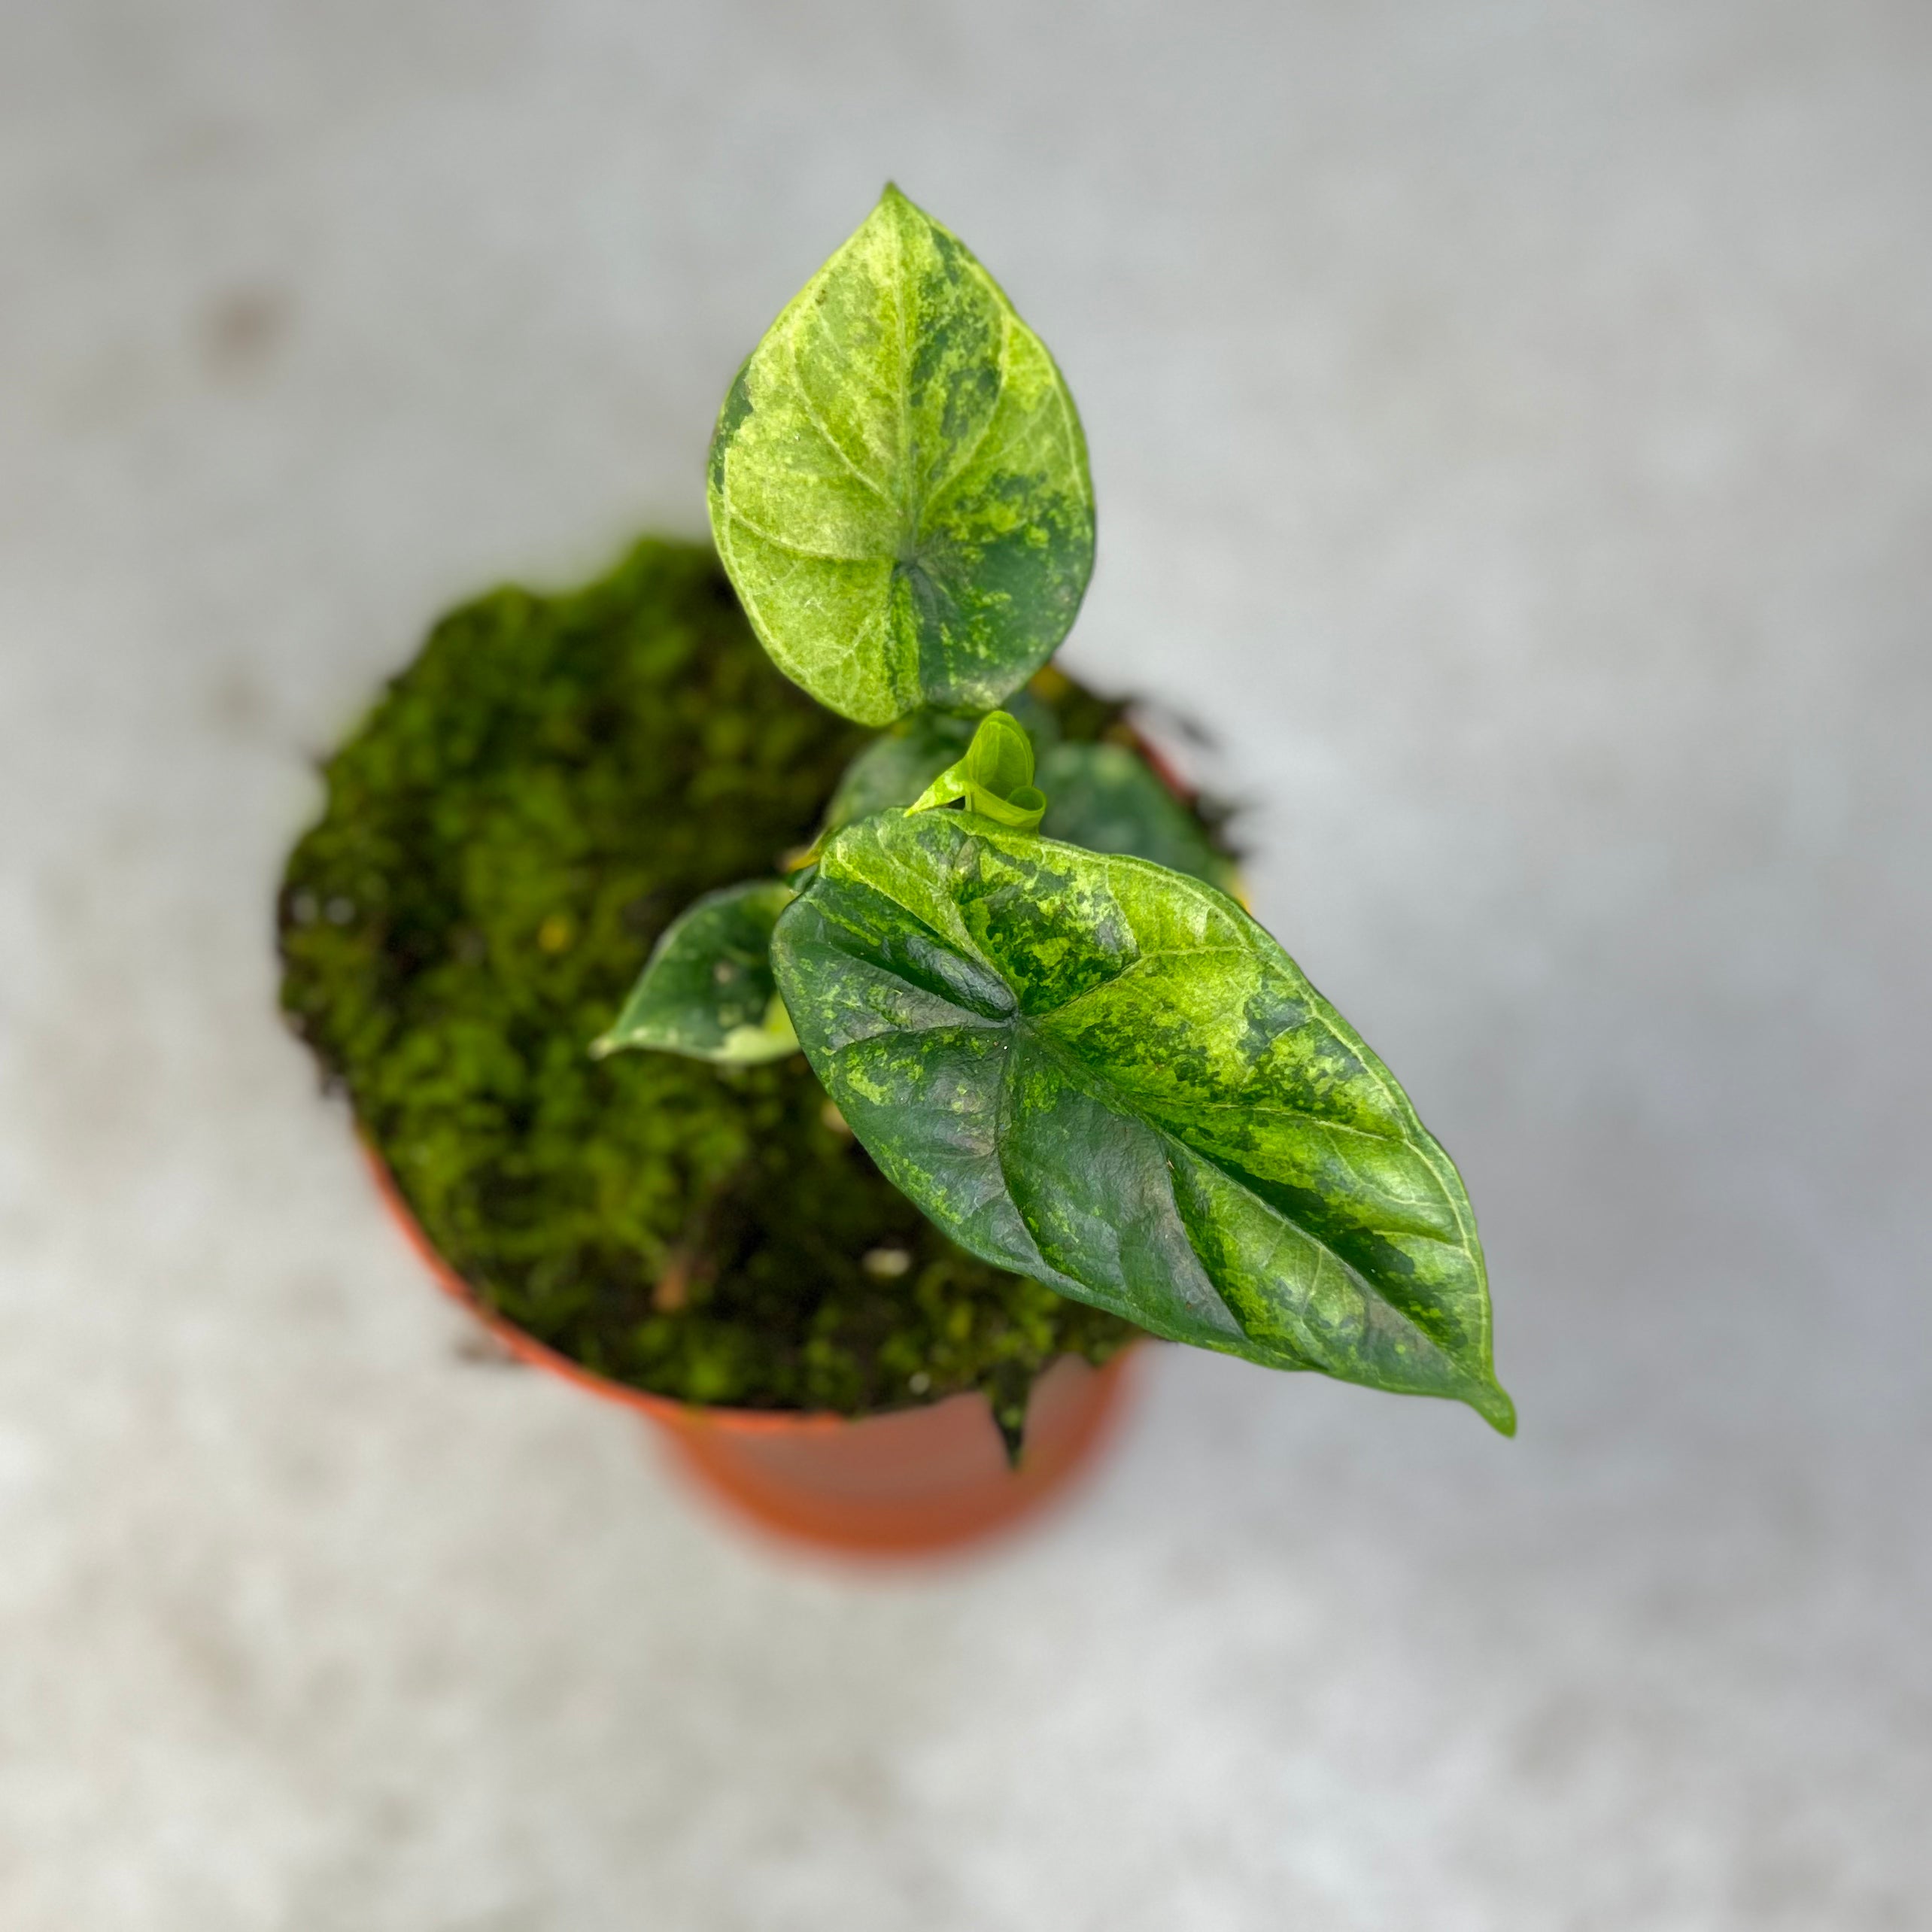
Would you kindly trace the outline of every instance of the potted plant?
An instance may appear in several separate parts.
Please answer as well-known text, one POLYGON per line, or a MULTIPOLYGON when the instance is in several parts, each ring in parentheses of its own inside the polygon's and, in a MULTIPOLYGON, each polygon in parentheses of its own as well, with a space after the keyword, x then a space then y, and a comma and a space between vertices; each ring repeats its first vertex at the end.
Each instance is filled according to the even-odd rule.
POLYGON ((1031 1509, 1089 1454, 1117 1396, 1125 1345, 1147 1334, 1392 1390, 1460 1399, 1508 1433, 1514 1411, 1492 1374, 1487 1280, 1472 1210, 1455 1168, 1380 1061, 1239 904, 1218 815, 1174 787, 1124 714, 1050 665, 1091 573, 1095 526, 1082 430, 1060 372, 964 245, 893 189, 778 319, 731 386, 712 443, 708 491, 715 548, 647 542, 601 582, 564 597, 503 590, 450 615, 327 767, 328 807, 291 855, 279 903, 285 1013, 350 1098, 378 1180, 439 1275, 512 1350, 646 1410, 713 1487, 764 1521, 823 1544, 898 1551, 956 1542, 1031 1509))

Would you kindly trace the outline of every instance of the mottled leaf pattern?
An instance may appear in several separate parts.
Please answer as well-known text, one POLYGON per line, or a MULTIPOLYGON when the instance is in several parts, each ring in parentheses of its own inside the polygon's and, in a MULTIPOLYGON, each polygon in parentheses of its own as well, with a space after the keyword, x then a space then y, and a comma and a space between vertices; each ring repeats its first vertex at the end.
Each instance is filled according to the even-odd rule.
POLYGON ((775 988, 769 951, 774 922, 793 897, 791 887, 778 881, 755 881, 724 889, 694 901, 662 934, 615 1023, 591 1047, 597 1056, 630 1047, 650 1048, 728 1064, 745 1065, 778 1059, 798 1050, 798 1043, 775 988))
POLYGON ((1046 659, 1072 622, 1092 570, 1095 522, 1084 440, 1070 395, 1052 359, 985 270, 958 239, 890 186, 872 214, 788 305, 743 368, 728 396, 712 445, 708 498, 717 547, 754 627, 779 667, 828 706, 862 722, 883 724, 923 705, 976 712, 996 706, 1046 659))
POLYGON ((1507 1432, 1514 1412, 1492 1376, 1487 1280, 1471 1208, 1455 1168, 1381 1063, 1268 934, 1222 893, 1144 860, 1098 855, 955 811, 876 814, 832 836, 815 876, 776 926, 772 951, 778 983, 813 1067, 882 1170, 949 1235, 977 1254, 1171 1336, 1283 1368, 1310 1368, 1380 1388, 1461 1399, 1507 1432))

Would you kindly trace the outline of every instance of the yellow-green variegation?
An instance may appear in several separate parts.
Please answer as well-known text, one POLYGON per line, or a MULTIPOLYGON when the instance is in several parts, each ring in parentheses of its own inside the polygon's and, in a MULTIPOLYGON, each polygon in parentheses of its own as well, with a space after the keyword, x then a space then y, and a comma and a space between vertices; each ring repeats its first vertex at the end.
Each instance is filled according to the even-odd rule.
POLYGON ((1156 1333, 1286 1369, 1311 1369, 1381 1389, 1460 1399, 1508 1433, 1514 1411, 1493 1376, 1486 1272, 1472 1208, 1455 1168, 1386 1068, 1268 934, 1217 889, 1144 860, 1098 855, 955 811, 879 813, 832 834, 806 888, 778 919, 772 943, 777 982, 813 1068, 881 1169, 952 1238, 981 1257, 1121 1314, 1156 1333))
POLYGON ((1092 567, 1095 515, 1084 439, 1070 394, 1050 356, 985 269, 957 238, 890 185, 871 215, 786 308, 743 366, 728 393, 711 446, 708 500, 716 545, 755 630, 779 668, 825 705, 861 722, 882 725, 922 706, 973 713, 995 707, 1048 658, 1072 623, 1092 567))

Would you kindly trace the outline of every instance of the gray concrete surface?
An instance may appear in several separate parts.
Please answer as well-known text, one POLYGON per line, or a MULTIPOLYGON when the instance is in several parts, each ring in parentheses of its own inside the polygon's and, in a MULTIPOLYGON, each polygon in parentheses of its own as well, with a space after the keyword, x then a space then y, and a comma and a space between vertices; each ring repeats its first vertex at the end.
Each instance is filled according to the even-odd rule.
POLYGON ((1525 1932, 1932 1925, 1932 1541, 1927 1520, 1927 617, 1932 617, 1932 15, 1910 0, 1520 4, 652 7, 620 0, 5 0, 0 29, 0 1924, 14 1932, 594 1932, 609 1928, 1525 1932), (1513 1445, 1463 1414, 1169 1353, 1104 1478, 1043 1535, 955 1572, 867 1581, 775 1557, 695 1511, 624 1421, 533 1377, 480 1368, 379 1217, 333 1110, 273 1020, 266 910, 281 853, 317 801, 308 767, 445 601, 504 576, 567 582, 646 527, 697 531, 708 423, 736 359, 892 174, 974 242, 1062 357, 1092 433, 1104 556, 1071 661, 1186 706, 1220 737, 1222 779, 1247 796, 1263 915, 1400 1071, 1469 1173, 1493 1260, 1502 1369, 1525 1417, 1513 1445))

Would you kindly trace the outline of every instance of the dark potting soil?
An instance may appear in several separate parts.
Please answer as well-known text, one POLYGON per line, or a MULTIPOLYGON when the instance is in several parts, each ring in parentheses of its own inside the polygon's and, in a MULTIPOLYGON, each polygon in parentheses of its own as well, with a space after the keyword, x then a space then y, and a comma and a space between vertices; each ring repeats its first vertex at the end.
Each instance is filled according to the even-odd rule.
MULTIPOLYGON (((1062 1352, 1101 1362, 1138 1332, 1124 1322, 977 1260, 946 1239, 881 1175, 842 1123, 803 1058, 738 1070, 643 1051, 594 1062, 587 1046, 611 1021, 662 928, 699 894, 776 870, 781 855, 808 842, 844 764, 871 734, 819 708, 770 667, 708 548, 647 541, 605 579, 563 596, 504 588, 451 614, 326 767, 327 810, 291 853, 279 901, 283 1005, 438 1249, 489 1305, 551 1346, 611 1378, 681 1399, 748 1408, 870 1412, 982 1388, 1010 1434, 1034 1375, 1062 1352)), ((1050 672, 1040 682, 1068 739, 1120 734, 1120 709, 1050 672)))

